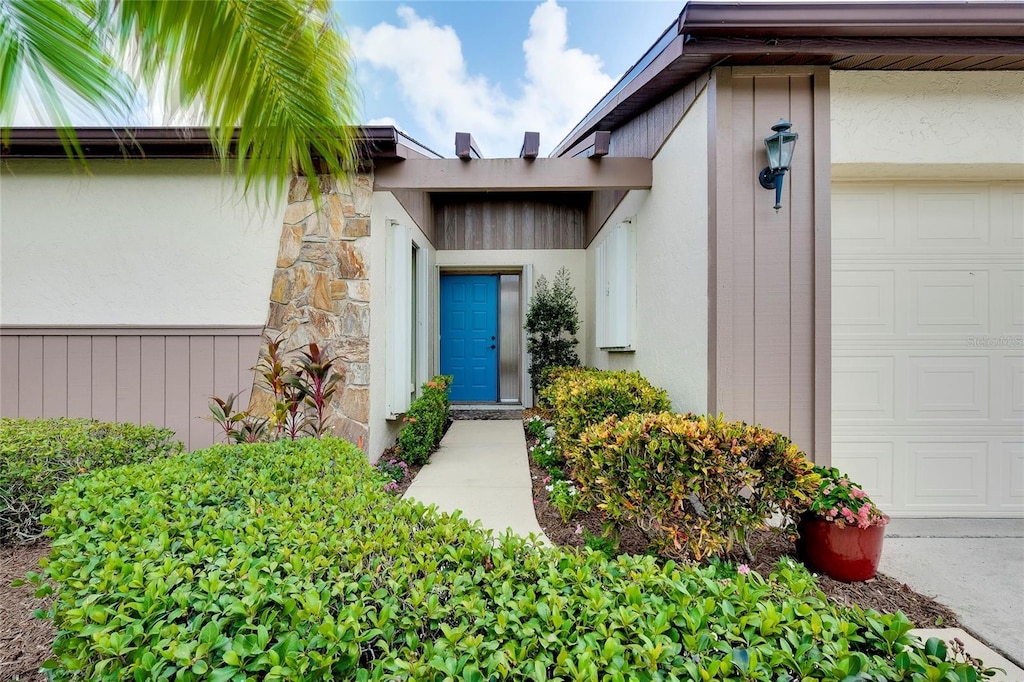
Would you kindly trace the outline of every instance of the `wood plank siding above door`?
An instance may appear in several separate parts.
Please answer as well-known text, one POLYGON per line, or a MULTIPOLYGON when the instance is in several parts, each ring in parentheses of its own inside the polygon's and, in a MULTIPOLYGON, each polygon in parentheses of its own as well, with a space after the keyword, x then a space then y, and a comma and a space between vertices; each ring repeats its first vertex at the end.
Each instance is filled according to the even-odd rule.
POLYGON ((189 450, 206 447, 218 440, 214 424, 206 419, 210 397, 243 392, 245 405, 253 382, 253 368, 258 360, 261 327, 201 328, 62 328, 6 327, 0 330, 0 416, 29 418, 82 417, 100 420, 149 424, 172 429, 189 450))
POLYGON ((476 195, 434 195, 436 246, 440 250, 543 249, 584 249, 584 228, 589 195, 585 193, 565 193, 549 199, 525 198, 508 195, 489 195, 486 199, 476 195))

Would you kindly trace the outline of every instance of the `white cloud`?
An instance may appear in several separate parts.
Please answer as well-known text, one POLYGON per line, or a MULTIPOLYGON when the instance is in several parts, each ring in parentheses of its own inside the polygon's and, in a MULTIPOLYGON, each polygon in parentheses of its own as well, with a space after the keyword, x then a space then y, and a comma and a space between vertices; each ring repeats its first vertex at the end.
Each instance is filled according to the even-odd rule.
POLYGON ((471 132, 485 156, 517 156, 525 130, 540 131, 543 148, 552 149, 569 130, 614 84, 614 79, 603 72, 601 58, 568 46, 567 11, 554 0, 547 0, 536 7, 530 19, 529 32, 522 45, 526 63, 521 92, 511 94, 482 75, 472 73, 464 57, 460 40, 452 26, 438 26, 433 20, 419 16, 414 9, 404 6, 398 9, 399 26, 383 22, 367 30, 352 29, 350 39, 356 57, 372 67, 394 73, 410 114, 429 136, 425 143, 450 155, 456 131, 471 132))

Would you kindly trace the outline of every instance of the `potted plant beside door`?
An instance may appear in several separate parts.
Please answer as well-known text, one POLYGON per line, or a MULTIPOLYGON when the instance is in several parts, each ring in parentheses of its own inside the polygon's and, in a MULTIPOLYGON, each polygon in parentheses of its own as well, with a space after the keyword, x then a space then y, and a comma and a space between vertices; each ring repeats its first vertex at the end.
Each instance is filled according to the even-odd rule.
POLYGON ((815 467, 815 472, 821 476, 821 483, 817 494, 800 520, 798 549, 802 559, 810 568, 838 580, 849 582, 866 580, 875 576, 881 555, 885 526, 890 520, 870 499, 863 489, 836 468, 815 467))

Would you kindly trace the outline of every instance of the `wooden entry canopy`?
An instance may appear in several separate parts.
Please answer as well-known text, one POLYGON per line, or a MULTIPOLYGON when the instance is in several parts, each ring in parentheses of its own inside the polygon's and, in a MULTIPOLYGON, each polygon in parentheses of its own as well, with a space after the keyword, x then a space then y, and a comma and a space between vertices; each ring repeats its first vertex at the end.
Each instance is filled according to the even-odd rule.
POLYGON ((434 192, 447 192, 590 191, 608 189, 651 189, 653 174, 652 160, 647 158, 623 157, 599 158, 509 158, 464 160, 458 159, 409 159, 399 162, 377 165, 374 176, 374 189, 379 191, 406 190, 434 192))

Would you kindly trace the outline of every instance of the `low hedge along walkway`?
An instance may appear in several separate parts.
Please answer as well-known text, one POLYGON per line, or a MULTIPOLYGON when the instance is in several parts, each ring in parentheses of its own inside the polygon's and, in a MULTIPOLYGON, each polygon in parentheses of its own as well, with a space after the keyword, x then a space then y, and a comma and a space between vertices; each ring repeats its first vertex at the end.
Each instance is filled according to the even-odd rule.
POLYGON ((788 565, 770 576, 721 577, 714 568, 690 569, 644 557, 606 559, 603 555, 535 547, 512 535, 497 543, 467 521, 389 496, 362 453, 343 441, 327 439, 244 446, 220 446, 175 458, 95 473, 62 486, 45 521, 56 535, 46 574, 60 585, 56 600, 58 679, 304 680, 665 679, 910 679, 910 670, 943 667, 944 650, 910 649, 907 620, 828 604, 804 569, 788 565))

